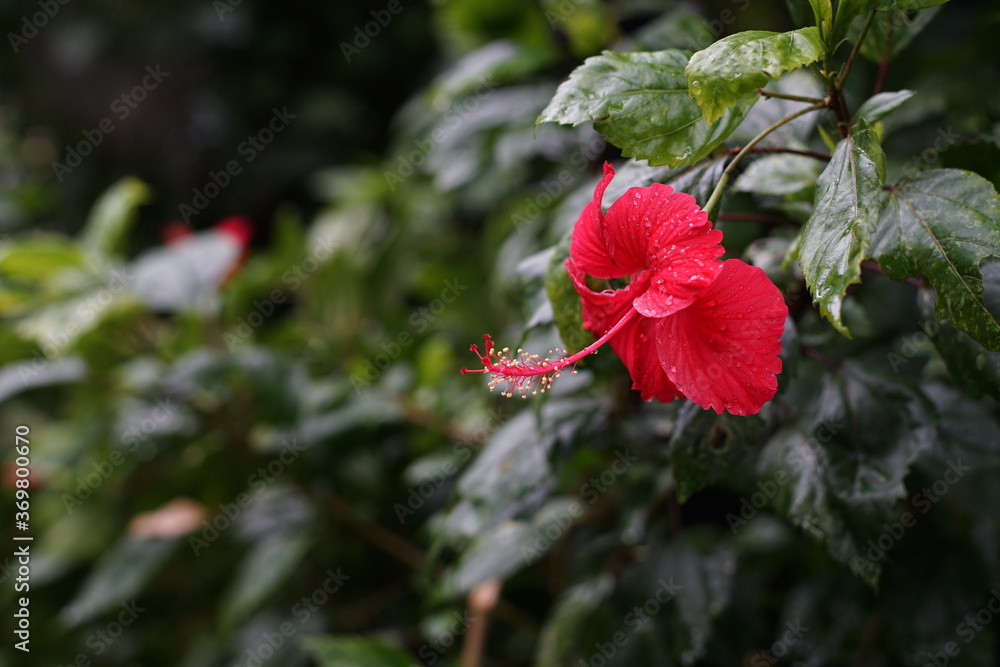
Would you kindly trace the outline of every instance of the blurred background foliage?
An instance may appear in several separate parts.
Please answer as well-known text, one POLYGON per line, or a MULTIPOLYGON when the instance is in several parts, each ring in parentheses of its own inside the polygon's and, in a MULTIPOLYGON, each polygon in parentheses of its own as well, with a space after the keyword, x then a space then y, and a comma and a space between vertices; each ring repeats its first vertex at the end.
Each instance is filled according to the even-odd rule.
MULTIPOLYGON (((534 123, 558 85, 585 58, 603 50, 697 49, 739 29, 791 29, 807 3, 770 0, 542 0, 357 3, 150 2, 139 5, 105 0, 62 5, 29 37, 38 2, 10 2, 0 8, 9 49, 0 62, 0 426, 11 444, 18 423, 31 427, 31 656, 2 643, 0 665, 763 665, 922 665, 951 641, 960 646, 962 665, 996 665, 997 623, 986 621, 967 643, 956 627, 987 603, 1000 580, 998 567, 999 359, 946 325, 919 328, 929 317, 927 289, 870 274, 844 305, 854 340, 842 338, 812 310, 799 275, 780 263, 795 226, 807 217, 813 192, 795 172, 761 185, 748 169, 727 201, 726 250, 762 265, 787 292, 797 324, 788 330, 780 395, 759 418, 718 417, 689 404, 643 404, 614 356, 600 354, 542 399, 504 401, 458 369, 475 361, 466 349, 484 333, 540 352, 560 345, 544 284, 551 255, 593 192, 603 159, 621 159, 589 126, 572 129, 534 123), (234 159, 242 169, 187 222, 206 239, 220 218, 247 215, 256 233, 232 275, 185 280, 192 265, 167 260, 161 271, 184 289, 174 304, 153 305, 135 280, 188 204, 234 159), (266 127, 278 109, 295 116, 251 161, 239 147, 266 127), (113 104, 156 68, 168 74, 122 119, 113 104), (115 125, 68 174, 54 170, 106 117, 115 125), (957 460, 972 467, 923 513, 920 497, 957 460), (773 481, 796 451, 813 462, 792 484, 773 481), (869 539, 886 552, 868 571, 850 567, 869 539), (908 508, 918 521, 886 547, 880 539, 908 508)), ((891 175, 940 165, 975 169, 997 184, 1000 101, 995 43, 1000 17, 992 3, 956 3, 898 19, 909 43, 887 71, 887 90, 914 89, 920 96, 881 125, 891 175)), ((719 172, 712 164, 681 173, 630 162, 622 167, 606 202, 633 185, 670 180, 704 200, 719 172)), ((858 68, 855 107, 874 83, 885 44, 872 43, 858 68)), ((5 551, 0 598, 13 611, 16 559, 5 551)), ((5 457, 3 503, 13 508, 13 448, 5 457)), ((234 258, 206 245, 204 266, 223 266, 234 258)))

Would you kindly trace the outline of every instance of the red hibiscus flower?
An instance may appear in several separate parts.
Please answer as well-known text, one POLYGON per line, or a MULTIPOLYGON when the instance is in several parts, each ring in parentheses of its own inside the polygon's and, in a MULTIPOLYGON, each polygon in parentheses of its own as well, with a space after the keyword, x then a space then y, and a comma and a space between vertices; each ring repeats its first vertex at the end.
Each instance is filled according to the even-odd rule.
POLYGON ((667 402, 683 396, 703 407, 739 415, 756 414, 777 390, 776 374, 781 371, 780 340, 787 312, 781 293, 762 271, 739 260, 720 261, 722 233, 713 227, 692 197, 661 184, 631 188, 603 214, 601 206, 602 195, 615 175, 612 165, 605 164, 603 178, 574 228, 569 257, 564 264, 582 300, 584 326, 599 339, 577 354, 553 361, 518 351, 513 357, 507 349, 498 352, 487 335, 484 355, 472 346, 485 367, 480 371, 491 374, 491 388, 507 382, 505 394, 544 391, 558 374, 607 342, 623 361, 643 399, 667 402), (627 279, 626 287, 593 291, 587 279, 627 279))

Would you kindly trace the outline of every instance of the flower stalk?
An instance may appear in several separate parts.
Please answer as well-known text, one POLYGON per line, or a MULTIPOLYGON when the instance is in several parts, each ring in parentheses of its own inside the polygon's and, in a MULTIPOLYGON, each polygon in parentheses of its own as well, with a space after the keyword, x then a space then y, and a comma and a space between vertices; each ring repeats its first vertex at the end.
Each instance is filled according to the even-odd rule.
POLYGON ((529 392, 533 395, 544 393, 563 370, 573 366, 587 356, 594 353, 614 336, 638 313, 633 308, 617 323, 596 341, 576 353, 554 361, 519 349, 512 355, 509 347, 498 350, 489 333, 484 336, 484 353, 480 353, 477 344, 472 344, 469 349, 478 356, 484 369, 461 369, 461 373, 489 373, 491 377, 489 387, 491 391, 497 386, 507 383, 506 388, 500 394, 511 398, 516 392, 526 399, 529 392))
POLYGON ((795 112, 777 121, 763 130, 749 141, 736 155, 723 172, 704 209, 710 220, 713 212, 720 202, 722 194, 736 168, 744 157, 761 141, 774 131, 796 119, 808 113, 826 108, 829 104, 825 99, 795 112))

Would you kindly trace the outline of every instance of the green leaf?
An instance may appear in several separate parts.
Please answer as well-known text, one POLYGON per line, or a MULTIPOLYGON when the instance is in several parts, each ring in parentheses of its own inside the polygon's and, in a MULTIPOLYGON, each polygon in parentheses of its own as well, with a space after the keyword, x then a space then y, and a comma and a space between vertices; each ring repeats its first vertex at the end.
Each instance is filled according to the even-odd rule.
POLYGON ((835 49, 847 33, 849 28, 856 18, 871 10, 878 0, 839 0, 832 30, 828 36, 827 42, 828 48, 835 49))
POLYGON ((877 583, 885 554, 868 556, 868 539, 878 539, 886 521, 899 520, 899 502, 908 496, 903 482, 912 463, 924 452, 933 449, 935 434, 930 403, 922 394, 898 380, 871 374, 854 362, 846 362, 837 377, 825 372, 817 388, 806 379, 794 384, 786 393, 799 407, 799 423, 779 429, 762 451, 759 466, 762 482, 757 486, 791 521, 825 544, 832 557, 850 567, 872 587, 877 583))
POLYGON ((402 649, 382 639, 374 637, 340 635, 342 636, 318 636, 304 637, 301 642, 304 649, 311 654, 320 667, 410 667, 413 661, 410 655, 402 649))
POLYGON ((923 172, 911 180, 900 181, 883 205, 877 233, 872 242, 871 254, 891 277, 898 280, 923 273, 937 292, 936 318, 948 321, 990 350, 1000 351, 1000 323, 987 307, 980 264, 985 258, 1000 256, 1000 197, 991 183, 977 174, 953 169, 936 169, 923 172))
POLYGON ((933 403, 939 416, 938 428, 939 432, 938 445, 925 456, 925 467, 938 468, 950 461, 961 461, 968 465, 973 466, 978 474, 985 474, 992 478, 1000 462, 1000 426, 990 412, 981 402, 971 401, 960 391, 939 383, 928 383, 921 388, 933 403))
POLYGON ((571 527, 585 512, 584 503, 578 499, 556 498, 551 500, 534 515, 530 521, 508 521, 480 534, 463 554, 448 583, 450 592, 463 593, 490 579, 506 579, 523 568, 536 562, 557 542, 568 535, 571 527))
POLYGON ((456 487, 460 500, 445 518, 441 526, 441 532, 453 536, 473 537, 484 531, 491 531, 500 520, 541 505, 555 480, 549 457, 554 447, 569 442, 582 430, 592 434, 600 430, 605 416, 599 405, 590 400, 566 399, 546 403, 537 415, 527 411, 521 411, 502 424, 491 436, 475 460, 463 473, 456 487))
POLYGON ((552 305, 554 320, 567 351, 572 353, 581 350, 594 340, 593 336, 583 328, 582 303, 579 295, 564 265, 564 261, 569 255, 571 233, 567 233, 557 246, 549 264, 545 279, 545 286, 548 297, 552 305))
POLYGON ((831 30, 833 25, 833 10, 831 0, 809 0, 816 26, 818 27, 821 38, 825 41, 831 30))
POLYGON ((60 617, 66 625, 74 626, 89 621, 110 610, 132 602, 142 591, 146 584, 178 546, 179 540, 142 540, 126 537, 104 555, 91 572, 77 594, 60 612, 60 617))
POLYGON ((913 10, 933 7, 941 5, 949 0, 887 0, 878 8, 882 10, 913 10))
POLYGON ((741 103, 745 98, 766 85, 770 79, 776 79, 786 72, 815 62, 823 56, 824 51, 817 27, 808 27, 784 33, 764 31, 745 31, 725 38, 692 56, 685 70, 690 82, 691 95, 703 110, 707 121, 712 122, 723 116, 725 110, 741 103))
POLYGON ((128 232, 136 217, 138 207, 148 201, 150 194, 149 188, 141 181, 132 177, 126 177, 104 192, 92 208, 82 234, 82 243, 86 248, 99 255, 111 255, 120 249, 128 232))
POLYGON ((840 318, 843 298, 849 285, 860 282, 860 264, 867 250, 878 219, 885 172, 885 157, 874 131, 863 121, 858 121, 848 136, 840 142, 828 165, 818 179, 813 213, 802 230, 793 251, 801 266, 808 286, 823 315, 845 336, 851 336, 840 318))
POLYGON ((881 120, 907 101, 914 95, 914 91, 906 90, 878 93, 867 100, 860 106, 854 116, 854 120, 863 119, 872 125, 881 120))
POLYGON ((734 183, 734 190, 772 196, 782 196, 796 193, 814 186, 821 171, 822 162, 813 158, 799 155, 780 154, 764 156, 752 162, 734 183))
POLYGON ((947 322, 935 323, 937 328, 931 338, 952 376, 968 394, 978 398, 985 394, 989 394, 1000 401, 1000 352, 989 351, 965 334, 951 326, 947 322))
POLYGON ((992 256, 986 258, 980 262, 980 269, 983 281, 984 299, 987 309, 995 318, 1000 317, 1000 256, 992 256))
POLYGON ((957 330, 947 322, 933 322, 934 297, 933 290, 921 290, 918 298, 923 330, 905 335, 897 355, 889 358, 894 370, 908 362, 923 339, 928 336, 946 365, 952 377, 966 393, 978 398, 986 393, 1000 400, 1000 353, 987 350, 963 332, 957 330))
POLYGON ((749 447, 756 442, 762 423, 761 418, 757 415, 750 417, 738 417, 727 414, 718 415, 693 403, 687 402, 680 409, 670 446, 670 459, 677 488, 678 501, 683 503, 694 493, 709 483, 722 479, 745 465, 749 447))
POLYGON ((565 592, 558 602, 542 630, 534 663, 534 667, 561 667, 573 655, 579 643, 578 633, 582 628, 587 618, 596 610, 606 603, 614 588, 614 582, 610 575, 602 574, 577 584, 565 592))
POLYGON ((729 111, 717 113, 709 123, 703 116, 702 110, 689 94, 687 77, 684 72, 689 60, 684 52, 675 49, 656 52, 620 53, 609 51, 587 59, 558 90, 537 121, 576 125, 594 120, 594 128, 622 150, 625 156, 648 160, 651 165, 667 164, 677 166, 698 161, 724 140, 740 123, 758 96, 745 95, 731 103, 729 111))
POLYGON ((625 573, 642 596, 635 601, 642 605, 642 599, 659 590, 674 594, 663 606, 677 613, 673 618, 660 624, 657 630, 669 633, 677 655, 684 658, 675 663, 662 663, 648 659, 629 664, 716 664, 703 660, 717 630, 719 619, 732 604, 737 584, 737 557, 729 542, 718 534, 695 529, 667 541, 656 541, 651 544, 648 561, 637 564, 625 573))
MULTIPOLYGON (((860 53, 874 62, 880 62, 884 59, 892 60, 927 26, 939 9, 935 7, 920 11, 914 15, 908 12, 878 11, 868 31, 863 40, 860 53)), ((857 39, 860 32, 861 22, 856 22, 850 27, 848 39, 857 39)))
POLYGON ((40 282, 51 279, 62 270, 82 267, 84 263, 84 255, 78 245, 66 237, 50 234, 38 234, 24 238, 16 239, 0 247, 0 278, 22 281, 40 282))
POLYGON ((308 534, 303 533, 294 536, 278 535, 257 543, 254 548, 242 561, 234 575, 229 589, 222 600, 220 612, 221 623, 228 628, 235 627, 256 611, 259 606, 275 592, 299 564, 312 542, 308 534))

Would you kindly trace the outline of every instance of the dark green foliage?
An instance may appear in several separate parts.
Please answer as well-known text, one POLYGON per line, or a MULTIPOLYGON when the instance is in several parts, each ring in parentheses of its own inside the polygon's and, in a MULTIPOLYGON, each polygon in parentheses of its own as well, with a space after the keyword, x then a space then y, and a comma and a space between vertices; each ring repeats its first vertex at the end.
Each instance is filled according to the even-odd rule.
MULTIPOLYGON (((995 67, 996 9, 930 0, 817 0, 669 3, 448 0, 430 4, 405 1, 361 8, 333 2, 294 13, 249 3, 152 3, 147 15, 113 3, 65 7, 0 70, 11 97, 0 116, 0 232, 0 423, 8 437, 1 502, 14 513, 16 427, 31 427, 31 654, 0 648, 0 665, 301 666, 856 665, 995 664, 1000 532, 1000 199, 996 191, 1000 85, 995 67), (489 331, 500 346, 551 356, 590 344, 574 287, 563 269, 573 224, 592 196, 606 158, 618 168, 605 207, 631 187, 661 182, 694 196, 724 233, 727 253, 763 267, 789 303, 778 395, 756 416, 717 415, 688 402, 643 403, 609 346, 564 373, 545 394, 510 400, 489 392, 468 346, 489 331), (287 104, 299 118, 194 221, 200 230, 228 213, 249 213, 259 230, 244 262, 205 308, 154 311, 133 291, 129 276, 178 208, 272 111, 287 104), (62 79, 51 83, 71 101, 55 106, 37 73, 72 60, 75 48, 97 59, 89 82, 112 82, 108 62, 177 64, 175 77, 62 183, 50 166, 108 111, 62 79), (218 149, 192 150, 169 118, 182 118, 185 98, 217 133, 218 149)), ((15 610, 17 565, 10 549, 1 558, 0 599, 15 610)), ((38 4, 0 11, 14 32, 38 4)))

